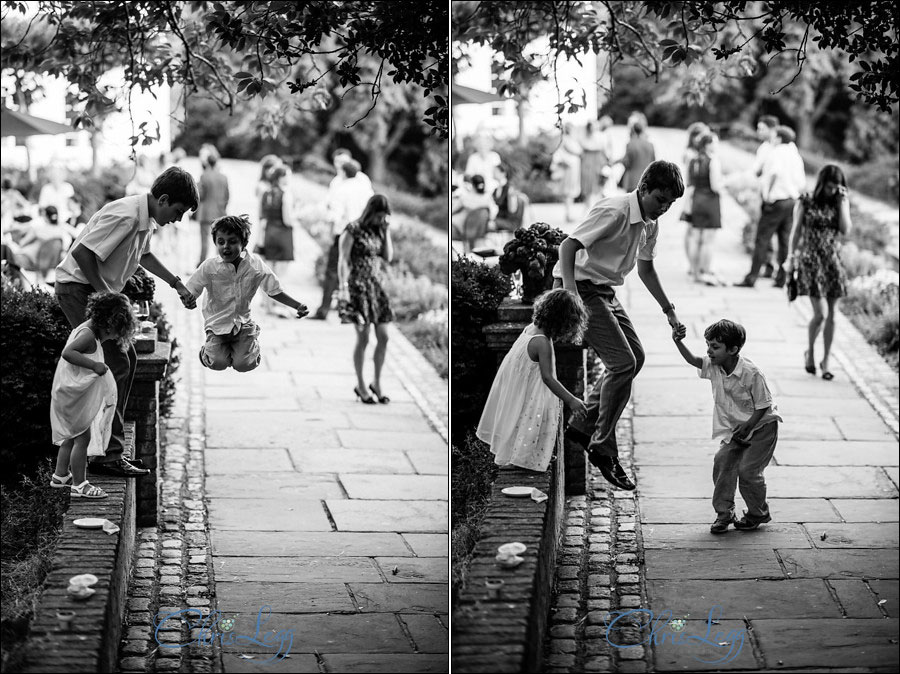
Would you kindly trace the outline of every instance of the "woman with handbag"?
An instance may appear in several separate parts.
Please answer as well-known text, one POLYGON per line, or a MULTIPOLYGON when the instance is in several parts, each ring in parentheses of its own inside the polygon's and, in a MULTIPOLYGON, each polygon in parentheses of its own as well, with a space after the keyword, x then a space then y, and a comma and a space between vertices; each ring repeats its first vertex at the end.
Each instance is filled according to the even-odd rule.
POLYGON ((699 135, 696 140, 696 153, 688 167, 688 181, 692 187, 691 227, 693 231, 689 248, 689 258, 691 265, 691 273, 694 281, 711 286, 723 285, 712 270, 712 256, 716 233, 722 227, 721 218, 720 192, 723 188, 723 178, 720 164, 716 151, 718 138, 708 130, 699 135))
MULTIPOLYGON (((284 277, 287 263, 294 260, 293 230, 294 216, 292 195, 289 189, 289 174, 286 166, 280 164, 273 167, 269 173, 270 186, 261 196, 261 220, 264 230, 262 254, 276 276, 284 277)), ((285 318, 292 317, 278 308, 274 301, 267 301, 267 313, 285 318)))
POLYGON ((687 144, 683 158, 685 181, 685 193, 682 199, 683 205, 680 220, 686 222, 684 241, 685 256, 688 262, 688 274, 693 277, 694 273, 692 262, 692 250, 694 243, 694 231, 691 225, 692 219, 692 208, 694 187, 690 182, 690 168, 692 160, 697 156, 696 140, 701 134, 710 130, 706 123, 697 121, 687 127, 687 144))
POLYGON ((394 320, 390 301, 384 289, 384 265, 393 259, 393 247, 389 227, 390 206, 385 196, 377 194, 370 198, 360 218, 350 223, 340 236, 338 272, 339 286, 339 313, 342 323, 352 323, 356 330, 356 342, 353 354, 353 360, 357 381, 354 392, 358 400, 365 404, 388 403, 391 399, 382 392, 381 377, 388 341, 387 323, 394 320), (363 374, 365 354, 368 343, 371 324, 375 327, 376 344, 373 356, 374 376, 367 388, 363 374))
POLYGON ((799 295, 809 296, 813 312, 808 328, 808 348, 804 355, 805 370, 811 374, 816 375, 814 345, 820 331, 823 335, 823 356, 819 364, 822 378, 829 381, 834 379, 828 365, 835 327, 834 316, 839 298, 846 295, 847 278, 840 261, 841 237, 846 235, 852 226, 845 177, 839 166, 830 163, 821 169, 812 194, 803 194, 794 206, 793 223, 785 272, 792 277, 796 274, 796 288, 799 295), (823 305, 827 305, 827 316, 823 310, 823 305))

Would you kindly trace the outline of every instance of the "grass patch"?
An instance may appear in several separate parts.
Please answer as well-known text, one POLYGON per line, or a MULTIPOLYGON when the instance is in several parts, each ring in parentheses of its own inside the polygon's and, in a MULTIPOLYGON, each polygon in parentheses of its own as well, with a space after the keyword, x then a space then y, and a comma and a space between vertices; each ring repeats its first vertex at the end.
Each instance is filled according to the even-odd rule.
POLYGON ((412 321, 397 321, 397 327, 435 369, 442 379, 447 380, 449 376, 449 337, 446 319, 446 311, 443 311, 444 321, 431 319, 431 314, 436 314, 440 312, 429 312, 412 321))
POLYGON ((4 672, 21 670, 26 654, 24 646, 45 579, 52 566, 52 557, 58 541, 69 500, 47 487, 52 471, 47 462, 42 462, 33 476, 24 476, 16 485, 0 485, 0 499, 2 503, 2 552, 0 582, 2 601, 0 605, 0 633, 2 637, 0 649, 0 663, 4 672))

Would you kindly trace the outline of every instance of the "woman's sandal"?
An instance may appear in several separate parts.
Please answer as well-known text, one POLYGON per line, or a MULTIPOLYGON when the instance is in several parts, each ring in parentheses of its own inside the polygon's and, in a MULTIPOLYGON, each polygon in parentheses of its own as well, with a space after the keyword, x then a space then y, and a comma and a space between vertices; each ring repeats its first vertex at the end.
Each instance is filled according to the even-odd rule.
POLYGON ((827 380, 825 381, 830 381, 834 379, 834 375, 829 371, 820 363, 819 366, 822 371, 822 376, 821 374, 822 379, 827 380))
POLYGON ((375 396, 379 403, 386 404, 390 402, 390 398, 386 395, 382 395, 379 390, 374 387, 374 384, 370 384, 369 389, 375 396))
POLYGON ((376 400, 367 394, 364 395, 363 392, 360 391, 357 385, 353 390, 357 397, 362 403, 367 404, 376 404, 376 400))
POLYGON ((66 476, 59 476, 54 473, 51 477, 50 486, 51 488, 60 489, 69 486, 72 480, 73 476, 70 471, 66 476))
POLYGON ((804 351, 804 357, 805 371, 810 374, 815 375, 816 373, 816 368, 814 364, 810 365, 809 362, 809 351, 804 351))
POLYGON ((86 480, 77 486, 73 485, 70 489, 70 494, 72 498, 102 499, 107 497, 108 495, 104 490, 91 484, 86 480))

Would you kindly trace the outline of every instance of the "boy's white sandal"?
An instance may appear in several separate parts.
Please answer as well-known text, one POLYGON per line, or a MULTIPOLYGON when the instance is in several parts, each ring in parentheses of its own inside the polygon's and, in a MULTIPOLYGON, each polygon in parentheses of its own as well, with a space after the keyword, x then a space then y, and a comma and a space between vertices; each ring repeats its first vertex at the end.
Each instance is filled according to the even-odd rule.
POLYGON ((56 473, 52 474, 50 482, 50 487, 57 489, 64 488, 70 485, 72 480, 73 476, 70 471, 66 476, 62 477, 55 474, 56 473))
POLYGON ((91 484, 86 480, 77 486, 73 485, 70 490, 71 498, 77 498, 100 499, 106 498, 108 495, 104 490, 91 484))

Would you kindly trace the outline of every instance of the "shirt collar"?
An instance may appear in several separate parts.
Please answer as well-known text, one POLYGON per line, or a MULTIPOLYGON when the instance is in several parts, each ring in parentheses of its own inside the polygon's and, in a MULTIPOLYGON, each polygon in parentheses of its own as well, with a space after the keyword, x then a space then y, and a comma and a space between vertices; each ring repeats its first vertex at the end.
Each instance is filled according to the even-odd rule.
POLYGON ((138 231, 144 231, 149 230, 152 232, 156 230, 159 226, 155 219, 151 218, 149 212, 149 200, 153 196, 149 194, 145 194, 137 197, 138 201, 138 231))
MULTIPOLYGON (((733 370, 730 374, 724 374, 724 377, 730 377, 732 376, 739 377, 742 375, 745 364, 744 358, 738 353, 738 359, 736 364, 733 370)), ((722 372, 724 373, 724 367, 722 372)))
POLYGON ((640 205, 638 197, 638 190, 634 190, 628 194, 629 211, 630 217, 629 224, 642 224, 644 225, 651 224, 654 221, 646 220, 642 217, 640 205))
MULTIPOLYGON (((229 262, 225 262, 218 254, 216 254, 215 261, 218 266, 233 266, 233 264, 229 262)), ((248 252, 246 248, 242 250, 242 251, 239 257, 240 260, 248 259, 248 252)), ((240 267, 240 262, 237 266, 240 267)))

